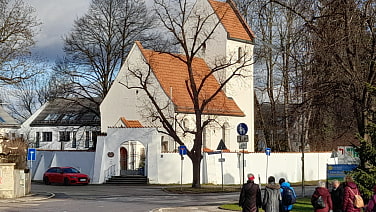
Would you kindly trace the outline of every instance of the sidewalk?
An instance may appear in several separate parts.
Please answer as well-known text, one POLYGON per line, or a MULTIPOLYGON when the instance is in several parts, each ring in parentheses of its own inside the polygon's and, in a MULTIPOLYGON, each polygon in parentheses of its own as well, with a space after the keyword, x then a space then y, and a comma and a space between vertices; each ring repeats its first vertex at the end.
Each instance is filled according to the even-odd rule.
POLYGON ((153 212, 221 212, 228 211, 230 210, 226 210, 218 208, 218 206, 192 206, 190 207, 181 207, 169 208, 165 208, 155 209, 151 211, 153 212))
POLYGON ((21 202, 38 201, 45 200, 51 198, 52 198, 56 195, 55 194, 46 192, 40 192, 38 193, 34 193, 27 195, 23 197, 15 198, 10 198, 0 199, 0 203, 10 203, 21 202))

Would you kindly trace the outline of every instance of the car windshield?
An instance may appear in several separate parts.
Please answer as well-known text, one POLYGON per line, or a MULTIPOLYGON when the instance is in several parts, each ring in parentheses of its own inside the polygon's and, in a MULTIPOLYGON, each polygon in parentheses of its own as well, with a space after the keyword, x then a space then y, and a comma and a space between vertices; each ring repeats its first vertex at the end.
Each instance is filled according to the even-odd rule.
POLYGON ((73 168, 63 168, 63 172, 66 173, 80 173, 77 169, 73 168))

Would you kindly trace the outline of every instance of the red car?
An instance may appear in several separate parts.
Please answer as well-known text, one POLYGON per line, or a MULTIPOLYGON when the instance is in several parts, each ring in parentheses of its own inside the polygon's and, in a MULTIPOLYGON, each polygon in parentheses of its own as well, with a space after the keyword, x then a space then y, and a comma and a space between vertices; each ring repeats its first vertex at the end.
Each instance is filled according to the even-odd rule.
POLYGON ((52 183, 63 183, 64 185, 79 184, 87 185, 90 181, 90 179, 88 175, 80 173, 80 171, 75 168, 71 167, 51 167, 44 173, 43 178, 43 182, 47 185, 51 184, 52 183))

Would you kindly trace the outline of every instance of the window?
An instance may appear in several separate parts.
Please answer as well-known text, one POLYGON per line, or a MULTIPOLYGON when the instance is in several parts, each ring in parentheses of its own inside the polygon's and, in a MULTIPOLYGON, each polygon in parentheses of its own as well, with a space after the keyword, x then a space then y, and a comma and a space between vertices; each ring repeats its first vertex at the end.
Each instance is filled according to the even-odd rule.
POLYGON ((36 132, 35 144, 35 148, 39 148, 40 146, 40 132, 36 132))
POLYGON ((51 142, 52 140, 52 132, 42 132, 42 141, 45 142, 51 142))
POLYGON ((68 131, 60 131, 59 134, 60 139, 58 140, 62 141, 67 142, 65 141, 70 141, 70 132, 68 131))
POLYGON ((230 126, 228 122, 224 122, 222 128, 222 138, 225 144, 229 142, 228 141, 230 140, 230 126))
POLYGON ((0 122, 5 123, 5 121, 1 116, 0 118, 0 122))
POLYGON ((240 46, 238 49, 238 58, 237 62, 240 63, 242 58, 243 57, 244 57, 242 48, 240 46))
POLYGON ((79 116, 76 114, 64 114, 64 116, 62 118, 63 121, 72 121, 77 120, 75 119, 79 116))
POLYGON ((72 144, 72 148, 76 148, 77 146, 77 142, 76 138, 77 132, 73 132, 73 136, 72 141, 73 139, 72 144))
POLYGON ((86 131, 85 134, 86 135, 85 142, 85 148, 89 148, 90 146, 90 131, 86 131))
POLYGON ((47 121, 56 121, 59 117, 61 115, 57 114, 51 113, 53 114, 48 114, 44 120, 47 121))

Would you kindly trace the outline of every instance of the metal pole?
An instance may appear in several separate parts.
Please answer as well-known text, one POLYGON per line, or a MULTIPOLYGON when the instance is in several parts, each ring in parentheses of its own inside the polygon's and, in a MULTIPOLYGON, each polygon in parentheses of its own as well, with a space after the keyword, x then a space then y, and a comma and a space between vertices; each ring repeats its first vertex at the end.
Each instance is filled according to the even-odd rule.
POLYGON ((244 172, 245 166, 244 153, 244 148, 242 149, 243 151, 243 176, 242 177, 243 181, 242 179, 244 185, 244 172))
POLYGON ((223 171, 223 162, 222 153, 222 149, 221 152, 221 169, 222 183, 222 192, 224 190, 223 186, 224 182, 223 171))
POLYGON ((266 169, 266 183, 268 183, 268 179, 267 181, 268 177, 268 160, 269 156, 267 156, 267 160, 266 169))
POLYGON ((181 155, 181 192, 182 190, 182 182, 183 176, 182 178, 183 174, 183 163, 184 157, 185 156, 181 155))

